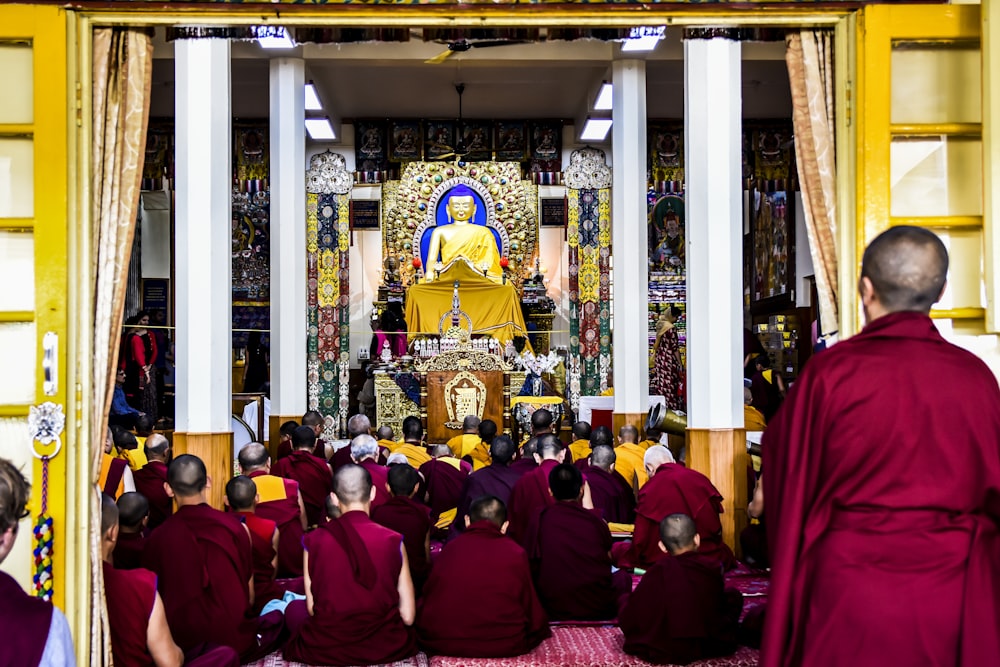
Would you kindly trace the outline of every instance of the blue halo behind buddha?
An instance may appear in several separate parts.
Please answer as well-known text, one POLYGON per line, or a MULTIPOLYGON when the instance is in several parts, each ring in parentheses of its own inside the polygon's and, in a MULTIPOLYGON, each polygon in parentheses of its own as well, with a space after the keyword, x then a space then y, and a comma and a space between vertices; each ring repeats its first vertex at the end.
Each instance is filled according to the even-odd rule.
POLYGON ((466 196, 472 197, 475 203, 476 209, 470 223, 487 227, 494 237, 500 256, 504 255, 503 245, 500 235, 497 230, 487 225, 487 212, 486 205, 481 195, 467 185, 459 183, 442 194, 435 209, 435 226, 428 226, 420 238, 420 257, 424 268, 429 266, 428 254, 431 237, 435 227, 451 224, 447 208, 451 196, 461 197, 466 196))

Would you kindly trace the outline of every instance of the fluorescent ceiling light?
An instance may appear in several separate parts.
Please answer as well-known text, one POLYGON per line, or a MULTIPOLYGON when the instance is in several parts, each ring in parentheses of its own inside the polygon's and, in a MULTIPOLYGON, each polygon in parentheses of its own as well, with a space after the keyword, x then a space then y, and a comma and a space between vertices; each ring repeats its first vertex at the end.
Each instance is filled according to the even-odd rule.
POLYGON ((588 118, 579 139, 585 141, 604 141, 612 125, 612 119, 588 118))
POLYGON ((628 52, 651 51, 655 49, 659 41, 663 39, 665 28, 661 26, 650 27, 646 26, 643 27, 635 27, 630 30, 630 35, 622 44, 622 52, 628 52))
POLYGON ((311 139, 315 141, 326 141, 335 140, 336 136, 332 125, 329 118, 324 117, 320 118, 305 118, 306 129, 311 139))
POLYGON ((296 46, 285 27, 275 26, 254 26, 254 33, 260 46, 266 49, 290 49, 296 46))
POLYGON ((315 86, 311 81, 304 86, 305 101, 304 106, 305 110, 312 111, 319 111, 323 108, 318 96, 315 86))
POLYGON ((594 110, 610 110, 613 108, 612 99, 613 85, 606 82, 602 84, 593 107, 594 110))

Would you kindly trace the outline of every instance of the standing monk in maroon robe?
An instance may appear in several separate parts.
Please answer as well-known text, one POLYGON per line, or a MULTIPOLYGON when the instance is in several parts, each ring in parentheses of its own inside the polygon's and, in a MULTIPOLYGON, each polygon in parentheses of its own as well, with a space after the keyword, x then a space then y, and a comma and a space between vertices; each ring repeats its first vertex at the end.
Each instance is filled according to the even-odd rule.
POLYGON ((133 474, 136 491, 145 496, 149 504, 149 517, 148 528, 153 530, 165 521, 173 512, 173 500, 167 494, 164 488, 171 451, 170 443, 163 435, 154 433, 147 438, 143 448, 147 459, 147 464, 133 474))
POLYGON ((269 601, 282 598, 285 590, 275 582, 279 534, 275 522, 255 515, 255 509, 258 496, 255 483, 248 477, 242 475, 233 478, 226 484, 226 505, 240 517, 250 534, 252 549, 254 596, 253 613, 258 614, 269 601))
POLYGON ((146 539, 146 530, 149 514, 149 505, 144 496, 137 492, 130 492, 121 495, 117 502, 117 516, 119 527, 113 557, 114 567, 118 569, 133 569, 141 567, 142 554, 146 539))
POLYGON ((413 499, 420 480, 416 470, 407 464, 399 464, 391 467, 388 472, 388 483, 392 496, 389 501, 380 507, 372 509, 372 520, 402 535, 416 592, 419 595, 430 569, 430 530, 432 526, 429 508, 413 499))
POLYGON ((592 450, 590 457, 590 464, 581 468, 584 476, 589 485, 594 507, 601 512, 605 521, 628 524, 635 523, 635 498, 633 490, 623 477, 614 471, 616 456, 615 448, 605 445, 600 445, 592 450))
POLYGON ((280 629, 280 612, 272 612, 278 615, 278 627, 274 627, 272 617, 253 618, 248 616, 253 600, 253 583, 252 548, 248 530, 236 517, 210 507, 205 498, 209 482, 204 464, 197 456, 181 455, 173 460, 168 469, 168 491, 177 503, 177 511, 152 534, 143 553, 143 565, 158 575, 157 586, 164 603, 167 619, 179 646, 186 651, 205 643, 228 646, 236 650, 246 663, 269 653, 280 629))
POLYGON ((669 449, 660 444, 648 449, 644 457, 644 464, 649 480, 640 492, 636 510, 635 528, 631 544, 623 543, 614 551, 619 567, 648 567, 663 557, 664 553, 658 546, 660 521, 671 514, 686 514, 694 520, 700 536, 699 554, 706 557, 716 557, 725 570, 736 566, 736 560, 728 546, 722 541, 719 514, 723 512, 721 495, 708 478, 698 472, 675 463, 669 449))
POLYGON ((421 647, 430 653, 462 657, 510 657, 528 653, 550 635, 548 620, 533 586, 528 559, 523 549, 505 535, 507 526, 505 506, 498 498, 487 496, 472 502, 465 531, 448 544, 437 559, 426 584, 418 615, 417 630, 421 647))
POLYGON ((325 520, 325 500, 330 492, 332 481, 330 465, 323 459, 315 456, 313 452, 316 437, 313 429, 308 426, 300 426, 293 433, 293 450, 290 455, 274 463, 270 470, 273 475, 297 481, 304 504, 308 525, 319 525, 325 520))
POLYGON ((286 611, 287 622, 292 635, 284 651, 285 659, 324 665, 356 665, 391 662, 415 655, 417 651, 412 625, 415 613, 414 593, 405 551, 400 535, 371 521, 368 514, 374 493, 370 475, 361 466, 349 465, 338 470, 335 476, 333 501, 341 513, 340 517, 330 521, 305 536, 306 601, 291 602, 286 611))
POLYGON ((670 555, 659 560, 647 571, 630 597, 619 618, 619 624, 625 637, 624 651, 653 663, 686 664, 698 660, 732 654, 736 648, 736 635, 742 607, 742 596, 738 591, 725 589, 723 574, 718 560, 698 554, 700 539, 694 521, 685 514, 673 514, 664 519, 659 526, 659 548, 670 555))
MULTIPOLYGON (((75 660, 72 640, 67 621, 63 613, 50 603, 28 595, 13 577, 0 570, 0 628, 3 632, 0 647, 0 667, 35 667, 43 662, 47 665, 74 664, 75 660)), ((29 515, 26 506, 29 499, 30 486, 18 469, 8 460, 0 458, 0 563, 2 563, 14 546, 17 535, 19 521, 29 515)))
POLYGON ((464 530, 471 503, 478 498, 485 496, 493 496, 498 498, 506 505, 509 501, 512 490, 525 471, 514 468, 511 463, 516 449, 510 437, 505 435, 498 435, 493 438, 490 448, 491 464, 470 474, 465 480, 458 505, 456 517, 450 528, 450 539, 464 530))
POLYGON ((241 449, 238 456, 239 467, 242 473, 253 480, 257 488, 258 500, 255 512, 259 517, 276 522, 279 533, 277 577, 302 577, 303 549, 301 539, 308 525, 304 503, 296 481, 270 474, 271 461, 266 448, 261 443, 250 443, 241 449))
POLYGON ((373 508, 383 505, 391 498, 387 486, 388 468, 378 462, 379 452, 379 447, 374 437, 366 434, 362 434, 352 439, 350 447, 351 458, 354 463, 361 466, 367 470, 371 476, 373 485, 376 490, 376 496, 372 503, 373 508))
POLYGON ((944 245, 932 232, 916 227, 895 227, 876 237, 863 256, 859 289, 867 323, 862 332, 812 358, 765 432, 763 448, 765 513, 772 570, 761 665, 1000 665, 1000 539, 1000 391, 992 371, 972 354, 944 341, 927 313, 943 291, 949 261, 944 245))
POLYGON ((510 522, 509 535, 522 546, 526 545, 528 528, 535 515, 545 507, 555 502, 549 491, 548 478, 552 470, 564 460, 565 448, 554 434, 544 434, 537 439, 537 452, 534 456, 538 466, 519 480, 512 489, 508 513, 510 522))
POLYGON ((167 621, 164 605, 156 587, 157 582, 155 573, 145 569, 121 570, 111 566, 112 552, 117 550, 116 543, 120 536, 119 509, 108 495, 102 497, 101 526, 101 543, 104 581, 113 656, 117 664, 133 667, 157 667, 186 665, 190 667, 239 667, 240 661, 235 650, 227 646, 199 646, 185 654, 175 643, 167 621))
POLYGON ((424 488, 425 492, 424 500, 431 509, 431 519, 435 526, 435 532, 446 531, 454 520, 464 484, 472 470, 471 464, 454 457, 448 445, 433 445, 428 449, 433 459, 421 466, 419 470, 425 481, 424 488))
POLYGON ((592 507, 581 472, 570 463, 556 465, 549 477, 549 485, 555 503, 542 509, 530 524, 527 537, 527 552, 531 563, 536 590, 548 615, 554 620, 599 620, 616 618, 621 603, 632 589, 632 575, 622 569, 612 574, 611 548, 612 539, 608 526, 592 507))

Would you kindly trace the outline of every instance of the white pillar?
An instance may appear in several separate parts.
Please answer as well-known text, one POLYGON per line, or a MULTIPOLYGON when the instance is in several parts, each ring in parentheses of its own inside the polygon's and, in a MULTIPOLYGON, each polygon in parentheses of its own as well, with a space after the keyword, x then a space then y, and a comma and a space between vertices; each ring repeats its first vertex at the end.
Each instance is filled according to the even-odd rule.
POLYGON ((738 41, 723 38, 685 39, 685 140, 687 299, 688 427, 702 429, 743 428, 742 370, 742 280, 741 93, 741 47, 738 41))
POLYGON ((306 285, 305 154, 304 115, 304 60, 300 58, 276 58, 270 62, 270 163, 271 185, 270 213, 271 235, 270 276, 271 308, 270 312, 271 414, 286 417, 300 417, 307 409, 306 353, 307 323, 306 285))
POLYGON ((176 106, 176 305, 177 325, 176 356, 176 431, 195 433, 222 433, 231 431, 231 185, 230 43, 222 39, 176 40, 175 44, 176 106))
POLYGON ((644 60, 618 60, 613 63, 612 162, 613 167, 612 210, 613 286, 613 360, 615 413, 637 415, 648 410, 648 286, 646 190, 646 81, 644 60))

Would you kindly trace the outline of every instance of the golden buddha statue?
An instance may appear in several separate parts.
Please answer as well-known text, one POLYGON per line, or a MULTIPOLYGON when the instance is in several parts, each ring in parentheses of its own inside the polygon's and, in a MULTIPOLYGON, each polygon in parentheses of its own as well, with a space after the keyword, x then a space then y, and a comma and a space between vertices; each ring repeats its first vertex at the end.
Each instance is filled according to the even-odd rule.
POLYGON ((459 258, 466 260, 476 272, 497 283, 501 283, 503 279, 503 270, 500 263, 500 255, 495 237, 488 227, 472 223, 477 208, 473 190, 464 185, 458 185, 449 191, 446 208, 451 224, 436 226, 432 233, 427 258, 427 269, 425 282, 431 282, 437 279, 440 270, 459 258))

